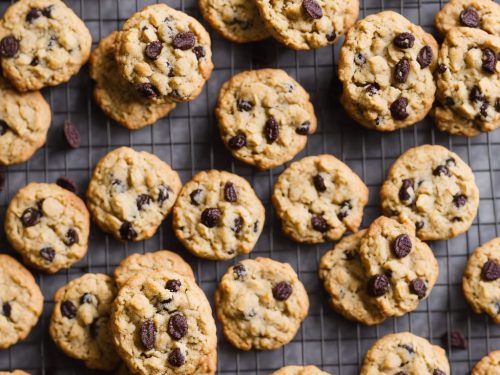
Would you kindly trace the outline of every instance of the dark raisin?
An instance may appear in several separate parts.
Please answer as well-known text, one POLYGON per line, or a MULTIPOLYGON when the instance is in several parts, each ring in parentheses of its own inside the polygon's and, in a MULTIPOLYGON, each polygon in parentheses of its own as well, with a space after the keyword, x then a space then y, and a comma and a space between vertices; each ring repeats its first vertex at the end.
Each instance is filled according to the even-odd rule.
POLYGON ((95 339, 98 337, 99 329, 99 319, 97 318, 93 320, 89 327, 89 331, 91 338, 95 339))
POLYGON ((496 98, 495 103, 495 110, 498 112, 500 112, 500 98, 496 98))
POLYGON ((438 73, 442 74, 443 73, 447 70, 447 66, 446 65, 441 63, 441 64, 438 65, 437 69, 438 73))
POLYGON ((375 297, 379 297, 382 296, 388 292, 389 288, 389 281, 388 277, 384 274, 380 274, 374 276, 369 279, 368 284, 368 292, 371 296, 375 297))
POLYGON ((278 139, 279 135, 279 125, 275 118, 273 117, 269 117, 271 118, 268 118, 265 124, 264 131, 264 133, 268 143, 272 143, 278 139))
POLYGON ((190 194, 190 199, 192 204, 196 206, 197 206, 202 202, 200 201, 202 190, 200 189, 194 189, 190 194))
POLYGON ((133 227, 132 223, 128 222, 124 222, 121 226, 119 231, 122 239, 128 241, 134 240, 138 235, 136 231, 133 227))
POLYGON ((7 317, 8 319, 11 316, 12 308, 11 304, 8 302, 6 302, 2 304, 2 311, 3 315, 7 317))
POLYGON ((446 165, 449 167, 456 166, 456 162, 454 158, 450 158, 446 160, 446 165))
POLYGON ((24 227, 30 227, 35 225, 39 223, 41 216, 41 212, 37 209, 30 207, 25 210, 21 216, 21 221, 24 227))
POLYGON ((326 189, 325 183, 323 177, 319 174, 318 174, 313 177, 313 182, 315 187, 318 192, 324 192, 326 189))
POLYGON ((401 344, 403 345, 399 345, 403 348, 409 353, 411 354, 415 353, 415 351, 414 347, 410 344, 401 344))
POLYGON ((91 293, 85 293, 81 296, 80 300, 81 304, 94 304, 95 298, 91 293))
POLYGON ((397 258, 403 258, 407 256, 411 251, 412 247, 412 243, 410 237, 406 234, 400 234, 394 241, 392 245, 392 249, 397 258))
POLYGON ((163 48, 163 46, 159 39, 148 44, 145 48, 144 52, 146 56, 150 59, 155 60, 159 57, 163 48))
POLYGON ((237 107, 238 111, 243 112, 247 112, 252 110, 253 106, 253 104, 249 101, 241 99, 238 99, 237 102, 237 107))
POLYGON ((489 73, 495 73, 496 69, 497 58, 495 53, 492 49, 488 48, 484 48, 482 51, 482 66, 483 70, 489 73))
POLYGON ((147 194, 141 194, 137 196, 136 201, 136 205, 138 209, 138 210, 142 210, 142 209, 145 205, 149 205, 152 201, 153 200, 151 196, 147 194))
POLYGON ((321 7, 319 3, 315 0, 304 0, 303 3, 303 7, 305 11, 311 18, 315 19, 319 19, 323 17, 323 12, 321 7))
POLYGON ((435 369, 433 372, 433 375, 448 375, 445 372, 439 369, 435 369))
POLYGON ((247 272, 245 266, 241 263, 237 263, 233 268, 233 273, 235 274, 235 278, 238 279, 243 279, 247 274, 247 272))
POLYGON ((78 192, 78 188, 77 184, 73 180, 68 177, 64 176, 60 176, 56 181, 56 184, 61 187, 71 192, 76 193, 78 192))
POLYGON ((231 229, 237 234, 241 231, 243 223, 243 221, 242 217, 239 216, 234 219, 234 225, 231 229))
POLYGON ((419 221, 415 223, 416 230, 420 230, 424 227, 424 223, 423 221, 419 221))
POLYGON ((188 324, 186 319, 183 314, 179 313, 174 313, 169 319, 167 328, 167 332, 173 340, 179 340, 187 334, 188 328, 188 324))
POLYGON ((467 8, 461 12, 459 17, 461 22, 464 26, 476 28, 480 26, 480 20, 479 15, 474 7, 469 7, 467 8))
POLYGON ((0 120, 0 136, 4 135, 6 133, 9 128, 6 122, 2 120, 0 120))
POLYGON ((305 121, 297 128, 296 129, 296 133, 300 135, 308 135, 309 133, 310 127, 310 123, 309 121, 305 121))
POLYGON ((424 280, 420 279, 421 278, 416 278, 410 282, 410 292, 418 296, 419 299, 426 297, 427 287, 425 283, 424 280))
POLYGON ((69 319, 73 319, 75 318, 77 313, 77 309, 75 305, 70 301, 66 300, 61 303, 60 308, 61 314, 65 317, 69 319))
POLYGON ((43 247, 39 252, 39 253, 41 257, 49 262, 51 262, 54 260, 55 256, 55 249, 51 247, 43 247))
POLYGON ((171 366, 176 367, 181 367, 185 362, 185 358, 180 349, 178 348, 174 348, 170 353, 168 357, 168 361, 171 366))
POLYGON ((490 105, 486 102, 483 102, 480 107, 480 111, 479 109, 480 114, 484 117, 487 117, 488 115, 487 110, 489 106, 490 105))
POLYGON ((366 62, 366 58, 364 54, 360 52, 356 52, 354 56, 354 63, 359 66, 361 66, 365 64, 366 62))
POLYGON ((217 208, 207 208, 202 212, 201 219, 202 224, 209 228, 212 228, 218 225, 220 221, 221 217, 221 211, 217 208))
POLYGON ((275 299, 279 301, 284 301, 288 299, 291 295, 293 291, 293 287, 292 286, 289 282, 285 281, 281 281, 273 288, 272 292, 275 299))
POLYGON ((348 250, 344 251, 345 260, 349 261, 353 260, 357 258, 356 253, 352 251, 346 251, 348 250))
POLYGON ((394 38, 394 44, 398 47, 404 49, 412 48, 414 44, 415 40, 415 38, 413 34, 408 32, 405 32, 398 35, 394 38))
POLYGON ((404 58, 403 58, 396 64, 394 78, 397 82, 402 83, 406 82, 407 79, 410 71, 410 64, 408 59, 404 58))
POLYGON ((42 10, 39 8, 33 8, 27 13, 26 17, 26 21, 30 23, 42 16, 42 10))
POLYGON ((474 101, 484 101, 485 99, 485 98, 480 89, 478 86, 474 86, 471 91, 469 95, 469 100, 474 101))
POLYGON ((334 30, 331 32, 326 34, 326 38, 328 42, 332 42, 335 41, 335 40, 337 36, 335 30, 334 30))
POLYGON ((467 198, 465 195, 461 194, 458 194, 453 197, 453 202, 457 208, 459 208, 467 203, 467 198))
POLYGON ((161 185, 160 185, 158 189, 159 191, 158 200, 160 203, 160 205, 167 200, 168 200, 169 196, 169 189, 167 186, 161 185))
POLYGON ((450 176, 450 173, 448 167, 444 165, 440 165, 433 170, 433 175, 436 176, 442 176, 440 175, 446 176, 450 176))
POLYGON ((230 139, 229 138, 228 145, 231 149, 236 150, 240 149, 245 146, 246 146, 247 142, 246 141, 246 136, 242 134, 238 134, 230 139))
POLYGON ((5 37, 0 41, 0 56, 6 58, 10 58, 14 57, 17 53, 19 49, 19 42, 14 36, 10 35, 5 37))
POLYGON ((326 221, 323 217, 319 216, 313 216, 311 219, 311 223, 314 230, 318 231, 323 233, 328 231, 329 227, 326 221))
POLYGON ((497 280, 500 276, 500 264, 498 263, 493 260, 488 260, 483 266, 481 274, 484 280, 488 281, 492 281, 497 280))
POLYGON ((453 99, 454 98, 448 97, 446 97, 445 100, 445 105, 451 107, 452 105, 453 107, 455 103, 453 99))
POLYGON ((75 229, 71 228, 69 229, 68 229, 66 233, 64 242, 67 246, 71 246, 79 242, 79 237, 78 233, 75 229))
POLYGON ((422 69, 423 69, 430 65, 432 61, 433 57, 433 53, 432 49, 429 45, 425 45, 427 46, 422 47, 418 54, 417 59, 417 61, 422 69))
POLYGON ((182 285, 181 281, 177 279, 170 279, 172 280, 168 280, 165 287, 166 289, 172 292, 176 292, 179 291, 182 285))
POLYGON ((200 46, 195 46, 193 49, 193 53, 194 53, 197 59, 198 60, 199 60, 204 57, 205 57, 206 53, 204 47, 200 46))
POLYGON ((224 186, 224 199, 229 202, 236 202, 238 197, 237 198, 237 193, 233 183, 229 182, 226 182, 224 186))
POLYGON ((45 17, 50 18, 51 18, 52 14, 53 5, 51 5, 42 9, 42 13, 45 17))
POLYGON ((402 120, 406 119, 409 115, 406 110, 406 109, 408 105, 408 99, 404 97, 400 97, 393 102, 390 107, 390 111, 393 118, 397 120, 402 120))
POLYGON ((175 35, 175 36, 172 43, 175 49, 188 50, 194 47, 196 42, 195 35, 191 32, 182 32, 175 35))
POLYGON ((159 93, 155 86, 154 86, 150 83, 141 83, 143 84, 139 84, 135 87, 139 95, 145 98, 155 98, 159 96, 159 93))
POLYGON ((448 337, 448 333, 443 336, 443 340, 446 346, 450 345, 449 346, 454 349, 459 349, 463 350, 467 349, 467 341, 460 331, 451 331, 448 337))
POLYGON ((376 83, 371 83, 366 86, 365 91, 369 96, 373 96, 373 95, 377 94, 380 88, 380 86, 376 83))
POLYGON ((259 221, 257 221, 259 220, 255 221, 253 228, 254 233, 256 233, 258 231, 259 225, 259 221))
POLYGON ((143 346, 146 350, 150 350, 154 347, 156 339, 156 329, 153 321, 151 320, 146 320, 141 324, 140 333, 139 331, 140 337, 140 339, 143 346))
POLYGON ((340 206, 340 210, 337 216, 340 219, 338 220, 342 220, 349 215, 349 214, 352 209, 352 205, 350 201, 348 200, 343 202, 342 202, 340 206))
POLYGON ((64 137, 67 143, 70 147, 74 149, 79 148, 81 143, 80 134, 78 130, 74 124, 70 121, 69 120, 65 120, 63 125, 63 129, 64 137))

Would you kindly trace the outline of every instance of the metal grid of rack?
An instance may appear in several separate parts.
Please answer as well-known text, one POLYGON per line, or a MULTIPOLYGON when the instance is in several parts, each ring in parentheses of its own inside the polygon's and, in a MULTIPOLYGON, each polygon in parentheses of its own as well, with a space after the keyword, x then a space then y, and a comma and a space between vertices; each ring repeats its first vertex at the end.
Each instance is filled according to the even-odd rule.
MULTIPOLYGON (((500 348, 500 329, 484 316, 477 316, 469 310, 461 293, 461 276, 468 254, 478 245, 500 234, 500 131, 470 139, 449 136, 435 130, 429 118, 409 129, 383 134, 363 129, 347 117, 336 99, 340 90, 336 75, 336 62, 340 46, 305 52, 292 51, 272 40, 246 45, 235 45, 224 40, 211 30, 215 69, 201 95, 194 102, 180 105, 167 117, 153 126, 131 132, 108 120, 91 99, 92 84, 86 68, 69 83, 43 91, 53 110, 53 122, 46 145, 27 163, 5 168, 6 181, 0 200, 1 226, 8 201, 19 188, 32 181, 52 182, 62 174, 77 180, 82 196, 97 160, 115 147, 125 145, 155 153, 180 173, 185 182, 197 171, 212 168, 229 170, 249 179, 267 208, 267 220, 262 236, 250 257, 266 256, 291 263, 307 288, 311 302, 310 313, 293 342, 278 350, 241 352, 232 347, 220 336, 218 374, 266 374, 286 364, 314 364, 333 374, 357 374, 365 352, 377 338, 387 333, 409 330, 442 345, 441 337, 448 331, 460 330, 469 341, 468 349, 459 351, 446 347, 454 375, 468 374, 475 362, 489 351, 500 348), (317 277, 318 258, 332 245, 306 246, 293 243, 282 235, 270 201, 273 184, 284 167, 265 172, 259 172, 232 159, 219 140, 213 109, 220 85, 236 72, 262 67, 278 67, 286 70, 310 92, 319 121, 319 131, 309 138, 308 146, 297 158, 312 154, 331 153, 345 162, 360 175, 370 189, 370 198, 363 221, 364 227, 379 214, 378 191, 388 168, 403 151, 416 145, 434 143, 446 146, 459 154, 473 168, 481 194, 479 214, 469 232, 451 240, 431 243, 440 265, 440 278, 430 297, 414 312, 397 319, 392 318, 377 327, 365 327, 345 320, 328 306, 325 293, 317 277), (65 118, 72 119, 82 134, 82 146, 76 150, 68 150, 62 139, 62 124, 65 118)), ((169 218, 152 239, 138 243, 119 243, 92 226, 88 256, 71 269, 54 275, 35 274, 46 298, 43 317, 26 340, 0 353, 0 370, 21 368, 33 374, 91 373, 80 362, 69 359, 55 347, 48 335, 48 321, 53 306, 52 297, 55 290, 69 280, 88 272, 111 272, 123 257, 129 254, 166 248, 178 251, 193 265, 198 281, 210 299, 221 276, 232 262, 213 262, 196 259, 189 255, 174 238, 169 218)), ((118 28, 134 11, 156 1, 123 0, 66 0, 67 4, 77 12, 91 30, 94 43, 118 28)), ((385 9, 395 10, 434 34, 433 17, 443 4, 442 0, 361 0, 360 18, 385 9)), ((168 4, 201 19, 195 0, 167 0, 168 4)), ((12 252, 1 230, 2 252, 12 252)), ((11 1, 0 0, 0 15, 11 1)))

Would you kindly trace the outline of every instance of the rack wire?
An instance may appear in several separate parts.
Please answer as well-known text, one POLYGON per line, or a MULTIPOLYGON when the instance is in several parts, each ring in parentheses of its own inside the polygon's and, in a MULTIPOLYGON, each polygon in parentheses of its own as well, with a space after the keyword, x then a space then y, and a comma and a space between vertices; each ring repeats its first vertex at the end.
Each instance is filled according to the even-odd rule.
MULTIPOLYGON (((52 107, 53 121, 46 144, 29 162, 3 169, 6 176, 4 191, 0 194, 0 217, 3 222, 6 206, 17 189, 32 181, 51 182, 63 174, 77 181, 82 196, 97 160, 114 148, 124 145, 155 153, 178 171, 184 183, 197 171, 212 168, 228 170, 246 177, 254 187, 267 208, 267 220, 262 236, 250 257, 265 256, 292 264, 307 288, 311 303, 310 314, 291 343, 275 351, 237 351, 220 336, 218 374, 267 374, 287 364, 314 364, 333 374, 346 375, 357 374, 366 351, 376 339, 387 333, 409 330, 443 346, 442 336, 453 330, 460 330, 469 341, 468 349, 460 351, 446 347, 454 375, 468 374, 475 362, 490 351, 500 348, 500 329, 486 317, 472 314, 461 293, 461 278, 467 257, 477 246, 500 234, 500 131, 471 138, 453 137, 435 130, 430 119, 426 119, 414 127, 387 134, 383 134, 363 129, 348 118, 338 103, 339 84, 336 75, 338 53, 341 43, 328 48, 304 52, 292 51, 272 40, 246 45, 237 45, 225 41, 207 26, 212 38, 215 69, 199 98, 193 102, 179 105, 170 115, 153 126, 130 132, 105 117, 91 98, 92 84, 86 68, 68 83, 43 92, 52 107), (440 276, 431 296, 420 305, 417 311, 374 327, 367 327, 347 321, 331 309, 317 275, 318 258, 333 244, 306 246, 293 243, 282 235, 269 198, 275 181, 286 166, 265 172, 259 172, 234 160, 224 149, 218 135, 213 110, 220 85, 238 71, 263 67, 284 68, 309 91, 319 120, 319 129, 309 140, 307 147, 296 159, 308 155, 331 153, 345 162, 358 173, 369 187, 370 195, 363 222, 364 227, 380 214, 378 191, 392 162, 407 148, 427 143, 444 145, 459 154, 474 170, 481 196, 479 213, 468 233, 450 240, 430 243, 440 264, 440 276), (65 118, 72 119, 82 134, 82 146, 76 150, 68 150, 62 139, 62 125, 65 118)), ((88 256, 70 269, 55 275, 35 274, 45 296, 44 313, 39 323, 26 340, 0 353, 0 370, 23 369, 33 374, 91 374, 80 362, 68 358, 54 346, 48 335, 48 322, 53 306, 52 297, 57 288, 87 272, 110 272, 128 254, 165 248, 178 251, 192 264, 200 284, 211 300, 218 281, 231 262, 215 262, 196 259, 189 255, 175 239, 171 227, 171 220, 167 219, 152 239, 138 243, 119 243, 92 226, 88 256)), ((120 26, 132 13, 155 1, 123 0, 66 0, 67 4, 85 21, 93 36, 94 44, 120 26)), ((395 10, 439 37, 433 27, 433 16, 443 5, 442 0, 360 0, 360 18, 386 9, 395 10)), ((167 0, 168 4, 202 20, 194 0, 167 0)), ((0 238, 4 251, 13 255, 2 230, 0 238)), ((0 0, 0 15, 11 1, 0 0)))

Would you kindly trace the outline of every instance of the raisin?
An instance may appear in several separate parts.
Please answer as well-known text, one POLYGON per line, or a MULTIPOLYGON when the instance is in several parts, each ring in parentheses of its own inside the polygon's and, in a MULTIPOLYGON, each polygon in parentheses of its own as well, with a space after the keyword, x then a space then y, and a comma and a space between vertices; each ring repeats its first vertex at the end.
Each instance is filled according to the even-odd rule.
POLYGON ((0 56, 6 58, 11 58, 15 56, 19 50, 19 42, 14 36, 10 35, 5 37, 0 41, 0 56))
POLYGON ((397 82, 401 83, 405 83, 408 77, 410 70, 410 64, 408 59, 404 58, 403 58, 396 64, 395 69, 395 73, 394 78, 397 82))
POLYGON ((61 303, 60 308, 61 314, 65 317, 69 319, 73 319, 75 318, 77 313, 77 309, 75 305, 70 301, 66 300, 61 303))
POLYGON ((132 223, 128 222, 124 222, 121 226, 119 231, 122 239, 128 241, 134 240, 138 235, 136 231, 133 227, 132 223))
POLYGON ((188 324, 186 319, 182 313, 174 313, 169 319, 167 328, 167 332, 173 340, 179 340, 187 334, 188 328, 188 324))
POLYGON ((484 280, 488 281, 492 281, 497 280, 500 276, 500 264, 496 262, 493 260, 489 260, 483 265, 481 274, 484 280))
POLYGON ((478 86, 474 86, 471 90, 470 94, 469 95, 469 100, 474 101, 484 101, 485 99, 485 98, 480 89, 478 86))
POLYGON ((150 59, 155 60, 159 57, 163 48, 163 46, 159 39, 148 44, 145 48, 144 52, 146 56, 150 59))
POLYGON ((229 182, 226 182, 224 186, 224 199, 229 202, 236 202, 238 197, 237 198, 237 193, 233 183, 229 182))
POLYGON ((450 176, 450 173, 448 168, 444 165, 440 165, 433 170, 433 175, 435 176, 439 176, 443 175, 446 176, 450 176))
POLYGON ((496 55, 493 50, 489 48, 486 48, 482 50, 482 66, 483 70, 489 73, 495 73, 496 69, 497 58, 496 55))
POLYGON ((389 288, 389 281, 388 277, 384 274, 380 274, 374 276, 369 279, 368 284, 368 292, 371 296, 375 297, 379 297, 382 296, 388 292, 389 288))
POLYGON ((425 298, 427 290, 427 287, 425 283, 422 279, 418 278, 416 278, 410 282, 410 292, 418 296, 419 299, 425 298))
POLYGON ((55 249, 51 247, 45 247, 40 250, 39 253, 41 257, 49 262, 51 262, 54 260, 55 256, 55 249))
POLYGON ((409 353, 411 354, 415 353, 415 351, 414 347, 410 344, 401 344, 403 345, 399 345, 403 348, 409 353))
POLYGON ((237 107, 238 111, 243 112, 247 112, 252 110, 253 106, 253 104, 249 101, 241 99, 238 99, 236 105, 237 103, 237 107))
POLYGON ((41 212, 37 209, 30 207, 25 210, 21 216, 21 221, 24 227, 30 227, 35 225, 39 223, 41 216, 41 212))
POLYGON ((297 128, 296 129, 296 133, 300 135, 308 135, 309 133, 310 127, 310 123, 309 121, 305 121, 297 128))
POLYGON ((438 65, 437 69, 438 73, 442 74, 443 73, 447 70, 447 66, 446 65, 441 63, 441 64, 438 65))
POLYGON ((136 90, 141 97, 147 98, 152 99, 150 98, 155 98, 159 96, 159 93, 155 86, 154 86, 150 83, 141 83, 143 84, 139 84, 136 86, 136 90))
POLYGON ((247 142, 246 141, 246 136, 242 134, 240 134, 233 137, 228 141, 228 145, 231 149, 236 150, 240 149, 245 146, 246 146, 247 142))
POLYGON ((39 8, 33 8, 27 13, 26 17, 26 21, 30 23, 42 16, 42 10, 39 8))
POLYGON ((79 237, 78 233, 75 229, 71 228, 69 229, 68 229, 66 233, 64 242, 67 246, 71 246, 79 242, 79 237))
POLYGON ((199 60, 207 55, 206 54, 204 47, 200 46, 197 46, 193 48, 193 52, 198 60, 199 60))
POLYGON ((467 8, 461 12, 459 17, 461 22, 464 26, 476 28, 480 26, 480 20, 479 15, 474 7, 469 7, 467 8))
POLYGON ((483 102, 480 107, 480 111, 479 109, 480 114, 484 117, 487 117, 488 115, 487 108, 488 110, 489 104, 487 102, 483 102))
POLYGON ((166 289, 172 292, 176 292, 179 291, 182 285, 181 281, 177 279, 170 279, 172 280, 168 280, 165 287, 166 289))
POLYGON ((412 243, 410 237, 406 234, 400 234, 395 240, 392 245, 392 249, 397 258, 403 258, 407 256, 411 251, 412 247, 412 243))
POLYGON ((94 304, 95 298, 91 293, 84 293, 80 299, 81 304, 94 304))
POLYGON ((272 143, 278 139, 279 135, 279 125, 275 118, 273 117, 269 117, 265 124, 264 133, 268 143, 272 143))
POLYGON ((234 225, 231 229, 237 234, 241 231, 243 223, 243 219, 239 216, 234 219, 234 225))
POLYGON ((412 48, 414 44, 415 40, 415 38, 413 34, 408 32, 405 32, 398 35, 394 38, 394 44, 398 47, 404 49, 412 48))
POLYGON ((149 205, 152 201, 153 200, 151 196, 147 194, 141 194, 137 196, 136 201, 136 205, 138 209, 138 210, 142 210, 142 209, 145 205, 149 205))
POLYGON ((253 228, 254 233, 257 233, 259 226, 259 221, 257 221, 259 220, 255 221, 253 228))
POLYGON ((326 189, 325 183, 323 177, 319 174, 318 174, 313 177, 313 182, 315 187, 318 192, 324 192, 326 189))
POLYGON ((366 62, 366 57, 363 53, 359 52, 356 52, 354 56, 354 63, 359 66, 361 66, 365 64, 366 62))
POLYGON ((217 208, 207 208, 202 212, 201 219, 202 224, 209 228, 212 228, 218 225, 220 221, 221 217, 221 211, 217 208))
POLYGON ((98 318, 97 318, 93 320, 89 327, 89 331, 90 335, 93 339, 97 338, 99 330, 98 318))
POLYGON ((73 193, 77 193, 78 191, 78 187, 76 183, 71 179, 65 176, 61 176, 56 180, 56 184, 61 187, 73 193))
POLYGON ((39 62, 39 58, 35 56, 30 63, 31 66, 38 66, 40 61, 39 62))
POLYGON ((272 292, 275 299, 279 301, 284 301, 288 299, 291 295, 293 291, 293 287, 292 286, 289 282, 285 281, 281 281, 273 288, 272 292))
POLYGON ((70 147, 74 149, 79 148, 81 143, 80 134, 78 130, 74 124, 69 120, 65 120, 63 125, 63 129, 64 137, 67 143, 70 147))
POLYGON ((342 220, 349 215, 349 214, 352 209, 352 205, 350 201, 348 200, 343 202, 342 202, 340 206, 340 210, 337 216, 340 219, 338 220, 342 220))
POLYGON ((235 274, 235 278, 238 279, 243 279, 247 274, 246 267, 241 263, 237 263, 233 268, 233 273, 235 274))
POLYGON ((446 165, 449 167, 456 166, 456 162, 454 158, 450 158, 446 160, 446 165))
POLYGON ((432 49, 429 45, 425 45, 427 46, 422 47, 418 54, 417 59, 417 61, 422 69, 423 69, 430 65, 432 61, 433 57, 433 53, 432 49))
POLYGON ((348 250, 344 251, 345 260, 349 261, 353 260, 357 258, 356 253, 352 251, 346 251, 348 250))
POLYGON ((42 9, 42 13, 45 17, 50 18, 51 18, 52 14, 53 5, 51 5, 42 9))
POLYGON ((158 200, 160 203, 160 205, 167 200, 168 200, 169 196, 169 189, 167 186, 161 185, 160 185, 158 189, 159 191, 158 200))
POLYGON ((11 304, 8 302, 6 302, 2 304, 2 311, 3 315, 7 317, 8 319, 11 316, 12 308, 11 304))
POLYGON ((328 231, 329 227, 326 221, 323 217, 319 216, 313 216, 311 219, 311 223, 314 230, 318 231, 323 233, 328 231))
POLYGON ((373 95, 377 94, 380 88, 380 86, 376 83, 371 83, 366 86, 365 91, 369 96, 373 96, 373 95))
POLYGON ((449 97, 446 97, 445 100, 445 105, 448 106, 454 106, 455 102, 454 102, 453 98, 449 97))
POLYGON ((0 120, 0 136, 4 135, 6 133, 9 128, 6 122, 2 120, 0 120))
POLYGON ((331 32, 326 34, 326 38, 328 42, 334 42, 337 36, 335 30, 334 30, 331 32))
POLYGON ((467 198, 465 195, 461 194, 458 194, 453 197, 453 202, 457 208, 459 208, 467 203, 467 198))
POLYGON ((151 320, 146 320, 141 324, 140 333, 139 331, 140 336, 140 340, 143 346, 146 350, 150 350, 154 347, 156 339, 156 329, 153 321, 151 320))
POLYGON ((174 348, 170 353, 168 357, 168 361, 171 366, 176 367, 181 367, 185 362, 185 358, 180 349, 178 348, 174 348))
POLYGON ((449 345, 451 348, 456 349, 460 349, 464 350, 467 349, 467 341, 460 331, 451 331, 450 333, 443 336, 443 340, 446 346, 449 345))
POLYGON ((202 190, 200 189, 194 189, 190 194, 190 199, 192 204, 196 206, 197 206, 201 203, 200 201, 202 190))
POLYGON ((188 50, 194 47, 196 42, 195 35, 191 32, 182 32, 175 35, 175 36, 172 43, 175 49, 188 50))
POLYGON ((315 0, 304 0, 303 3, 303 7, 306 12, 311 18, 315 19, 319 19, 323 17, 323 12, 321 7, 319 3, 315 0))
POLYGON ((406 110, 406 108, 408 105, 408 99, 404 97, 400 97, 393 102, 390 107, 390 111, 393 118, 397 120, 402 120, 406 119, 409 115, 406 110))
POLYGON ((500 112, 500 98, 496 98, 495 103, 495 110, 498 112, 500 112))

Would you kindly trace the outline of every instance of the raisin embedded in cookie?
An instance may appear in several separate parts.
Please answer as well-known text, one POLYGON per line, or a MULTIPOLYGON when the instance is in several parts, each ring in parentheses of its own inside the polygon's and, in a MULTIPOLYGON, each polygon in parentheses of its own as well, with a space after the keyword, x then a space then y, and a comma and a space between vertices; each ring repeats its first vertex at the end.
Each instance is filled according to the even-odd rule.
POLYGON ((152 237, 173 206, 181 187, 181 182, 177 173, 167 164, 154 155, 143 151, 139 152, 127 147, 122 147, 112 151, 103 157, 97 164, 87 190, 87 204, 94 220, 101 229, 124 241, 139 241, 152 237))
POLYGON ((394 162, 382 187, 380 193, 382 209, 385 215, 396 218, 400 221, 414 226, 418 237, 422 240, 440 240, 454 237, 468 230, 476 214, 479 203, 479 193, 472 170, 458 155, 439 145, 424 145, 410 149, 404 153, 394 162))
POLYGON ((254 1, 242 0, 199 0, 198 5, 201 12, 206 21, 220 34, 225 38, 233 42, 240 43, 253 42, 262 40, 270 36, 270 34, 260 16, 254 1))
POLYGON ((67 81, 80 70, 89 58, 92 39, 91 35, 84 22, 68 7, 61 0, 26 0, 15 2, 8 8, 3 16, 3 21, 0 25, 0 54, 3 73, 20 92, 36 90, 49 86, 54 86, 67 81))
POLYGON ((43 308, 43 296, 41 291, 35 280, 30 272, 13 258, 7 255, 0 254, 0 297, 0 332, 2 333, 0 337, 0 349, 5 349, 15 344, 19 341, 25 339, 32 329, 37 323, 43 308))
POLYGON ((498 351, 494 351, 490 353, 486 356, 481 359, 474 367, 470 375, 495 375, 500 373, 500 350, 498 351))
POLYGON ((109 324, 111 312, 111 305, 117 294, 117 289, 112 277, 102 274, 86 274, 71 281, 57 291, 54 297, 55 304, 50 323, 49 332, 56 345, 69 356, 84 361, 87 368, 111 371, 117 367, 120 360, 114 348, 110 333, 109 324))
POLYGON ((320 243, 330 240, 338 240, 348 230, 356 232, 362 220, 363 209, 368 200, 368 189, 361 179, 345 164, 331 155, 322 155, 306 157, 290 165, 278 178, 273 191, 272 201, 277 213, 281 220, 283 232, 295 241, 309 243, 320 243))
POLYGON ((114 303, 111 324, 112 335, 120 356, 132 372, 147 374, 213 374, 216 369, 215 362, 216 338, 216 329, 210 305, 205 295, 192 278, 168 272, 158 272, 151 274, 140 274, 135 276, 120 290, 114 303))
POLYGON ((245 259, 228 269, 222 278, 215 294, 215 303, 217 315, 222 324, 224 335, 233 345, 242 350, 258 349, 263 350, 269 350, 278 348, 290 342, 296 334, 309 309, 309 300, 305 289, 291 266, 286 263, 281 263, 267 258, 245 259))
POLYGON ((433 113, 437 127, 441 130, 453 134, 469 136, 475 136, 483 132, 492 131, 500 126, 500 63, 498 63, 498 57, 500 53, 500 36, 491 35, 479 29, 461 27, 451 29, 447 34, 439 52, 437 75, 437 98, 439 102, 433 113))
POLYGON ((330 375, 329 373, 322 371, 318 368, 315 366, 309 365, 307 366, 286 366, 272 373, 271 375, 330 375))
POLYGON ((214 68, 211 59, 211 41, 208 33, 198 21, 184 13, 169 7, 165 4, 155 4, 146 7, 141 11, 134 14, 123 26, 123 30, 119 35, 115 53, 119 69, 124 78, 133 84, 139 95, 153 101, 162 103, 174 101, 178 102, 191 101, 198 96, 214 68))
POLYGON ((31 183, 18 191, 9 204, 6 214, 5 225, 5 230, 8 241, 21 255, 24 261, 31 266, 49 273, 54 273, 64 268, 68 268, 86 255, 88 246, 89 228, 89 214, 83 201, 75 194, 54 184, 38 183, 31 183))
POLYGON ((265 209, 248 182, 240 176, 223 171, 212 170, 205 172, 201 172, 194 176, 183 188, 173 210, 173 226, 176 236, 189 251, 202 258, 217 260, 231 259, 241 254, 249 253, 255 245, 263 229, 265 218, 265 209))
POLYGON ((468 260, 463 277, 463 289, 465 297, 475 313, 487 313, 496 323, 500 323, 500 237, 492 240, 481 246, 475 250, 468 260))
POLYGON ((33 92, 21 94, 14 90, 11 86, 4 78, 0 77, 0 97, 2 98, 0 102, 0 164, 5 165, 10 165, 20 163, 27 160, 45 143, 48 131, 51 121, 51 111, 48 104, 39 92, 33 92))
POLYGON ((433 76, 437 61, 438 45, 434 38, 420 27, 412 23, 403 16, 391 11, 385 11, 367 17, 360 21, 349 31, 340 52, 339 63, 339 78, 343 84, 342 104, 351 117, 360 124, 368 128, 380 131, 390 131, 410 126, 423 119, 431 109, 436 88, 433 76))
POLYGON ((133 85, 127 81, 119 74, 115 58, 115 43, 119 32, 113 32, 108 36, 101 40, 96 48, 92 53, 90 60, 90 75, 92 79, 96 81, 93 92, 95 100, 103 111, 107 115, 120 124, 129 129, 138 129, 154 123, 159 119, 169 114, 176 107, 175 103, 162 103, 158 104, 152 103, 138 94, 133 85))
POLYGON ((355 23, 359 13, 359 0, 350 0, 346 1, 336 0, 255 0, 260 14, 272 34, 277 40, 291 48, 301 50, 324 47, 334 43, 355 23))
POLYGON ((313 107, 309 99, 309 94, 292 78, 285 71, 277 69, 262 69, 253 71, 245 71, 234 76, 222 86, 215 111, 218 121, 223 142, 235 157, 244 162, 262 169, 268 169, 281 165, 290 160, 305 147, 307 140, 307 135, 312 134, 316 131, 317 123, 313 107))
POLYGON ((409 332, 401 332, 403 333, 390 334, 383 337, 376 342, 368 351, 364 360, 360 375, 387 374, 401 375, 405 374, 432 375, 451 375, 450 366, 444 350, 440 347, 432 344, 424 338, 414 335, 409 332))
POLYGON ((497 2, 489 0, 451 0, 436 14, 435 21, 436 28, 440 33, 444 34, 452 28, 457 27, 463 27, 478 28, 494 35, 500 36, 500 6, 497 2))
POLYGON ((373 296, 368 293, 368 283, 369 279, 365 272, 359 255, 359 251, 362 237, 366 234, 366 230, 362 230, 352 235, 345 237, 336 245, 334 249, 330 250, 323 255, 320 261, 319 268, 319 276, 331 298, 331 303, 334 309, 348 319, 360 322, 364 324, 371 325, 379 324, 385 320, 385 315, 382 314, 373 296))

